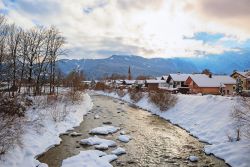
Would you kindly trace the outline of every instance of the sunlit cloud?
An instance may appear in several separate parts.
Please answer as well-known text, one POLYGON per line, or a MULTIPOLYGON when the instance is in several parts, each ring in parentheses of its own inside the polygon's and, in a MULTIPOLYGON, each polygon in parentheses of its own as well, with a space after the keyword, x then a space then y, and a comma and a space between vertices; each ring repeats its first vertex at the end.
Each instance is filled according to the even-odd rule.
MULTIPOLYGON (((55 25, 63 34, 67 40, 66 48, 70 50, 67 56, 61 57, 74 58, 99 58, 108 57, 114 54, 127 54, 140 55, 146 57, 182 57, 199 56, 203 54, 219 54, 228 51, 234 51, 238 48, 245 48, 245 42, 250 38, 249 23, 246 19, 250 20, 249 14, 248 10, 245 10, 244 5, 238 5, 233 2, 236 9, 233 13, 225 0, 218 3, 214 0, 149 0, 140 1, 128 0, 47 0, 17 0, 19 1, 0 0, 0 8, 5 11, 9 20, 23 27, 28 28, 38 25, 48 26, 55 25), (200 32, 203 36, 196 37, 200 32), (226 10, 224 14, 218 12, 226 10), (234 25, 227 24, 232 21, 234 25), (218 39, 215 39, 219 33, 218 39), (232 45, 229 44, 231 40, 232 45)), ((248 5, 248 0, 238 0, 243 4, 248 5)))

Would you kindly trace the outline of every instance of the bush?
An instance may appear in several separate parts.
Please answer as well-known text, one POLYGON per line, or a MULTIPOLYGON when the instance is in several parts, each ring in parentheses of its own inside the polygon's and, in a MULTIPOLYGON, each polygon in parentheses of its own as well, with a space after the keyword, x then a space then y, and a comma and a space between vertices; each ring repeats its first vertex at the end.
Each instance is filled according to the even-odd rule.
POLYGON ((149 100, 160 108, 161 111, 164 111, 172 107, 176 104, 177 100, 177 97, 176 96, 166 92, 154 91, 155 92, 150 92, 149 95, 149 100))
POLYGON ((72 102, 73 103, 78 102, 82 100, 83 100, 82 97, 82 93, 79 91, 70 90, 65 96, 66 96, 65 99, 66 97, 66 102, 67 100, 72 102))
POLYGON ((118 89, 116 92, 119 97, 124 97, 126 94, 127 93, 123 90, 118 89))
POLYGON ((143 97, 144 96, 143 92, 139 91, 135 89, 131 89, 133 90, 129 90, 130 99, 134 102, 136 102, 140 101, 143 97))
POLYGON ((0 155, 3 154, 16 143, 20 143, 20 137, 23 131, 23 128, 22 128, 24 120, 25 111, 25 107, 26 101, 23 97, 20 99, 16 97, 14 98, 7 98, 3 97, 1 98, 0 99, 0 155))
POLYGON ((110 93, 114 91, 114 87, 107 85, 103 82, 100 82, 96 83, 96 84, 94 88, 94 90, 108 92, 106 93, 110 93))
POLYGON ((235 107, 234 110, 231 115, 234 120, 236 124, 235 123, 237 132, 238 131, 237 135, 238 141, 240 138, 240 136, 243 136, 249 139, 250 139, 250 98, 242 98, 238 104, 239 105, 235 107))
POLYGON ((53 106, 51 111, 50 112, 51 118, 52 116, 53 121, 58 122, 63 121, 68 114, 69 114, 69 110, 67 110, 67 106, 65 103, 62 109, 60 106, 55 105, 53 106))
POLYGON ((104 91, 106 88, 106 86, 104 82, 97 82, 94 88, 94 90, 100 90, 104 91))

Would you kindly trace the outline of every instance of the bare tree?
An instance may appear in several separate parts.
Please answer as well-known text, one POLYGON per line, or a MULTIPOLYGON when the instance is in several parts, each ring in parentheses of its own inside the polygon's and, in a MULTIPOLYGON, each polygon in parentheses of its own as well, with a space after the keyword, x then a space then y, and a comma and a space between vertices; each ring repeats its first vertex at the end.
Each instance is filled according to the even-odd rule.
POLYGON ((63 44, 65 44, 65 40, 64 37, 62 37, 60 33, 55 27, 51 27, 52 37, 51 35, 50 49, 49 64, 50 72, 49 76, 50 74, 50 94, 54 94, 55 92, 55 84, 56 66, 56 61, 59 55, 61 55, 65 53, 65 50, 62 49, 63 44))
POLYGON ((30 95, 31 91, 31 87, 33 84, 34 79, 33 76, 34 71, 35 67, 35 62, 38 58, 41 50, 41 46, 43 45, 44 37, 43 33, 43 29, 39 28, 34 28, 28 32, 28 52, 26 60, 27 60, 28 64, 29 71, 28 78, 29 88, 28 90, 30 95))
POLYGON ((4 73, 3 70, 3 64, 5 60, 6 56, 6 43, 7 29, 6 25, 5 18, 4 16, 0 16, 0 83, 2 82, 4 77, 3 74, 4 73))
POLYGON ((24 75, 27 74, 27 65, 28 49, 28 37, 27 32, 23 31, 21 34, 21 38, 20 51, 20 58, 19 58, 21 65, 20 74, 20 78, 18 93, 22 92, 21 91, 22 84, 24 81, 24 75))
POLYGON ((10 89, 12 92, 12 96, 14 96, 14 92, 17 91, 17 87, 16 83, 17 79, 17 75, 18 51, 21 40, 21 32, 22 32, 21 28, 18 27, 13 24, 11 25, 10 25, 8 33, 8 40, 7 38, 8 46, 8 56, 9 56, 12 78, 12 85, 10 89))

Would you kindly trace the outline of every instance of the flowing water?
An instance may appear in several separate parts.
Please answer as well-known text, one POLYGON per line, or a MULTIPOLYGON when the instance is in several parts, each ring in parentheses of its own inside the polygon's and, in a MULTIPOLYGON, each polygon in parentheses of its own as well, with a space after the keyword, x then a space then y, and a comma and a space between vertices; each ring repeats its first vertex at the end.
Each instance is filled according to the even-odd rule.
MULTIPOLYGON (((197 139, 189 135, 185 130, 173 125, 165 120, 146 111, 137 108, 121 101, 109 97, 97 95, 92 95, 94 106, 90 114, 84 115, 81 125, 73 130, 84 134, 82 136, 74 137, 67 135, 61 135, 62 140, 61 144, 50 149, 38 158, 39 161, 47 164, 51 167, 60 167, 63 160, 67 158, 78 154, 80 151, 94 149, 93 146, 83 146, 78 143, 81 139, 90 137, 89 130, 102 125, 105 122, 111 122, 113 126, 118 126, 133 138, 129 143, 118 142, 117 138, 120 132, 105 136, 100 136, 103 138, 113 140, 117 142, 118 146, 125 148, 127 153, 119 157, 116 161, 112 162, 113 166, 117 167, 121 166, 128 167, 177 167, 179 166, 184 167, 188 166, 209 167, 221 167, 228 166, 223 161, 211 155, 206 155, 203 151, 204 143, 199 142, 197 139), (186 158, 193 154, 199 158, 198 162, 191 162, 186 158), (98 119, 94 119, 94 114, 98 114, 101 117, 98 119)), ((107 152, 108 154, 114 148, 110 148, 107 152)))

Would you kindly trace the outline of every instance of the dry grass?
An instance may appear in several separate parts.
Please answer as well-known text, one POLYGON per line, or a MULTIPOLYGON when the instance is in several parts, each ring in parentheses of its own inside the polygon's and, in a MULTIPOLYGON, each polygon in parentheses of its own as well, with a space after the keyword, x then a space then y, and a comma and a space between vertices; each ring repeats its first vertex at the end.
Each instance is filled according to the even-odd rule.
POLYGON ((101 91, 103 91, 107 93, 110 93, 114 91, 114 87, 107 85, 103 82, 100 82, 96 83, 96 84, 94 88, 94 90, 101 91))
POLYGON ((143 92, 139 91, 135 89, 130 89, 132 90, 129 90, 130 99, 134 102, 138 102, 142 99, 144 95, 143 92))
POLYGON ((126 94, 127 93, 123 90, 117 89, 119 90, 116 90, 117 95, 120 97, 124 97, 126 94))
POLYGON ((73 103, 79 102, 79 101, 83 100, 82 97, 82 93, 80 91, 76 91, 72 90, 68 92, 65 96, 66 100, 68 100, 72 102, 73 103))
POLYGON ((164 111, 172 107, 176 104, 177 100, 177 97, 176 96, 166 92, 154 91, 149 93, 149 100, 160 108, 161 111, 164 111))

